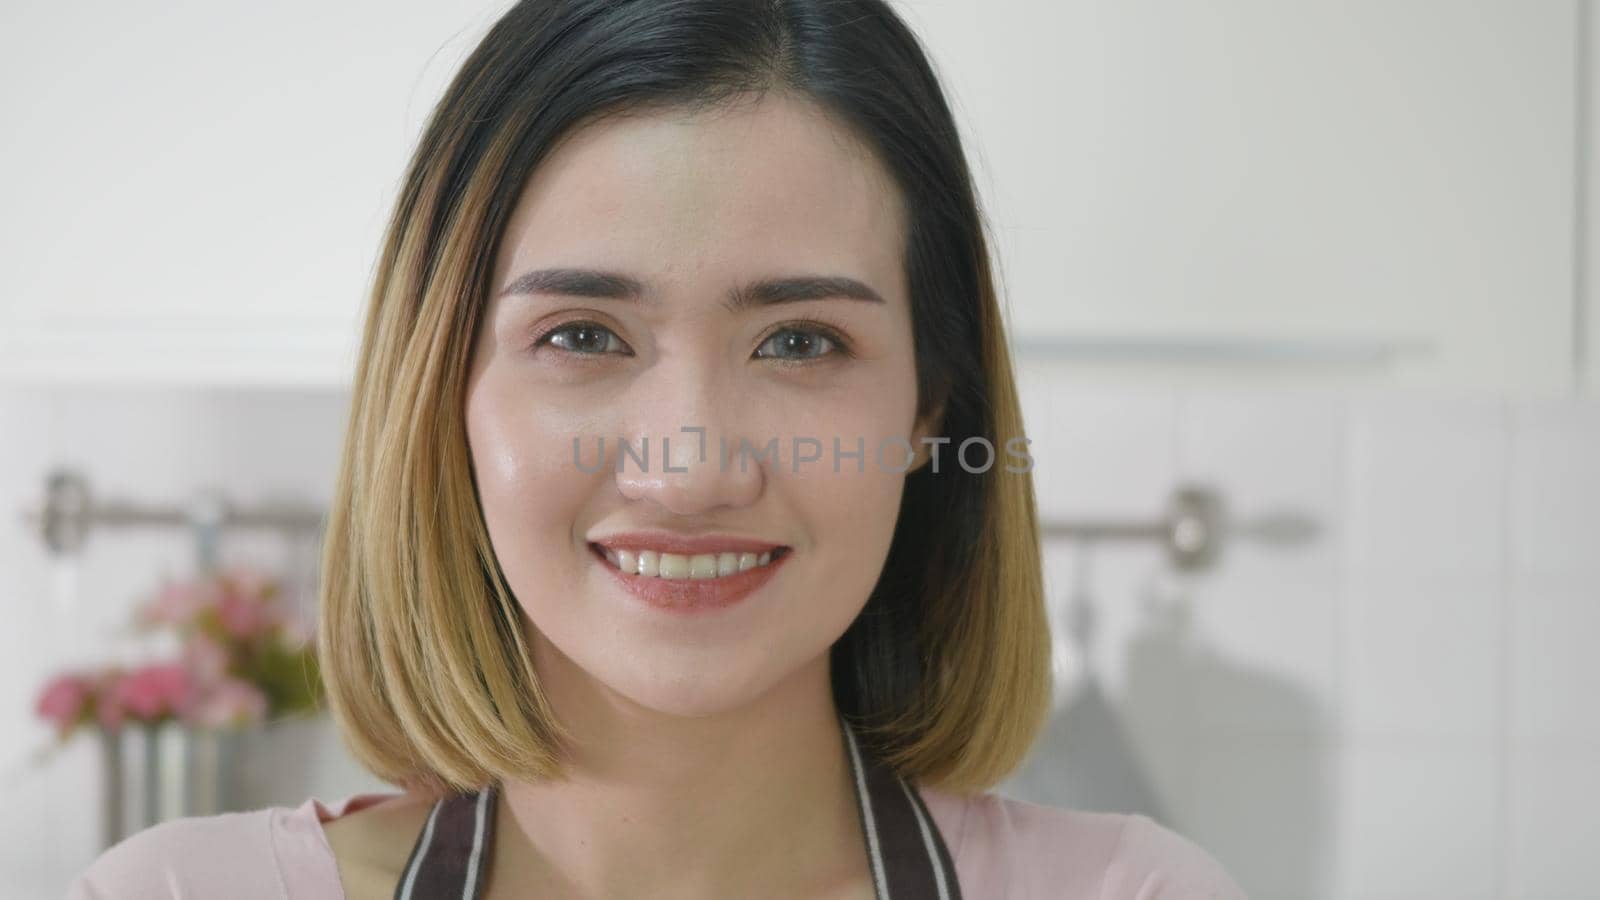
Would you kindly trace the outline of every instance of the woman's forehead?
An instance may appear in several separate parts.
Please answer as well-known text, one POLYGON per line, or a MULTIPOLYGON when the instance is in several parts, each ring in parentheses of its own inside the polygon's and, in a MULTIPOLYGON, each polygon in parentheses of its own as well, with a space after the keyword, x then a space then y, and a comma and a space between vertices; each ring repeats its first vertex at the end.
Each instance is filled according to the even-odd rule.
POLYGON ((899 192, 877 159, 848 132, 808 103, 771 96, 757 103, 694 113, 675 110, 603 118, 563 139, 528 180, 508 226, 496 268, 497 284, 527 267, 549 264, 626 266, 688 276, 684 269, 813 269, 852 274, 889 293, 899 289, 904 227, 899 192))

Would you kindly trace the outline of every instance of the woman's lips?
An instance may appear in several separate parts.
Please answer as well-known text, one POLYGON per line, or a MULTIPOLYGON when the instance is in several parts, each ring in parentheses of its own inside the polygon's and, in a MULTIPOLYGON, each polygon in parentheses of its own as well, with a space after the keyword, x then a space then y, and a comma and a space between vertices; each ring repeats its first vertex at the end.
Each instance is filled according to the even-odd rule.
POLYGON ((775 551, 767 564, 732 574, 710 578, 667 578, 625 573, 605 559, 604 548, 592 542, 589 547, 597 562, 631 594, 654 608, 673 613, 695 613, 723 609, 737 604, 768 582, 793 554, 788 546, 775 551))

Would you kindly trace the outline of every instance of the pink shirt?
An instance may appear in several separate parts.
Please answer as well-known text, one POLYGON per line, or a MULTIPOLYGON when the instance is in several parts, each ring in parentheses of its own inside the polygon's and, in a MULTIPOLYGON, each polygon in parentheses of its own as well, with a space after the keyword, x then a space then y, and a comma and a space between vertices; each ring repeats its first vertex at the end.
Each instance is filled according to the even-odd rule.
MULTIPOLYGON (((1246 895, 1219 863, 1193 842, 1145 816, 1068 810, 1004 797, 991 792, 970 797, 921 786, 918 790, 947 842, 957 870, 963 900, 1246 900, 1246 895)), ((313 798, 294 810, 285 807, 175 820, 141 831, 101 855, 68 889, 67 900, 140 900, 224 897, 241 900, 344 900, 338 869, 321 824, 395 795, 364 793, 327 806, 313 798)))

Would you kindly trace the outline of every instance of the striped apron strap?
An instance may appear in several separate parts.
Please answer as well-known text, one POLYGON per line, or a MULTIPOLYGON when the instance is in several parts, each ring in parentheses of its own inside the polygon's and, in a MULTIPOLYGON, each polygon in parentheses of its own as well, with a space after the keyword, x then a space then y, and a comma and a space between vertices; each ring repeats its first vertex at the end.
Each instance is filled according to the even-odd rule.
POLYGON ((449 796, 435 804, 412 851, 395 891, 394 900, 477 900, 484 890, 490 857, 497 791, 492 785, 481 792, 449 796))
POLYGON ((952 858, 935 821, 918 793, 908 782, 869 755, 863 753, 853 729, 841 716, 840 720, 844 736, 877 900, 960 900, 961 895, 952 858))
MULTIPOLYGON (((936 823, 917 792, 907 781, 863 751, 851 726, 840 719, 876 900, 962 900, 954 864, 936 823)), ((395 892, 394 900, 478 900, 485 887, 492 846, 497 790, 493 785, 480 792, 451 796, 435 804, 413 848, 395 892)))

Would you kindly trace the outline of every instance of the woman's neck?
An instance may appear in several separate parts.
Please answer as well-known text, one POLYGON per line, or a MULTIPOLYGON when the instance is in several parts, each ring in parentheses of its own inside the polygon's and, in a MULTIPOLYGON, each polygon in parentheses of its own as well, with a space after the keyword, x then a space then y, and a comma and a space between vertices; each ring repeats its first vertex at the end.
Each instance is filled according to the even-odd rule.
POLYGON ((598 693, 592 682, 577 688, 573 673, 540 673, 554 708, 576 739, 566 752, 567 779, 504 783, 492 884, 542 885, 554 895, 588 897, 650 896, 655 897, 774 896, 773 885, 815 885, 818 895, 843 895, 868 877, 854 790, 824 656, 755 701, 729 713, 694 718, 662 715, 598 693))

